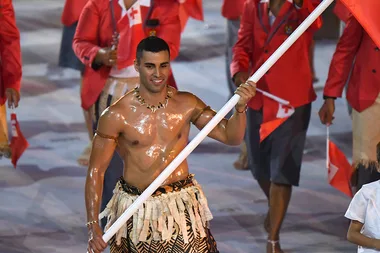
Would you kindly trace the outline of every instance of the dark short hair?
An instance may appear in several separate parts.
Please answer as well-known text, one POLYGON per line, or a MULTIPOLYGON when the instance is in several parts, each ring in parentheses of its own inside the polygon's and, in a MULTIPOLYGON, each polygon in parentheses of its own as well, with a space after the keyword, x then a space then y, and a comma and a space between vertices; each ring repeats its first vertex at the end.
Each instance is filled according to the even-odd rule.
POLYGON ((150 36, 141 40, 137 47, 136 54, 136 59, 138 63, 142 57, 143 53, 143 51, 151 52, 155 53, 163 51, 168 51, 170 58, 170 50, 168 44, 162 39, 158 37, 154 36, 150 36))

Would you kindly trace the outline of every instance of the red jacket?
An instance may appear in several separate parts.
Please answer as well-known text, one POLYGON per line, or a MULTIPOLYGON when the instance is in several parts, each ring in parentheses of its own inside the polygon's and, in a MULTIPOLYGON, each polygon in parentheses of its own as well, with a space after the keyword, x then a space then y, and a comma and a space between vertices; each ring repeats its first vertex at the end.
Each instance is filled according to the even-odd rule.
MULTIPOLYGON (((111 68, 103 65, 100 69, 94 70, 91 66, 99 49, 105 47, 110 47, 111 45, 113 30, 110 6, 110 0, 90 0, 84 9, 80 18, 73 42, 73 48, 75 53, 78 57, 86 66, 83 80, 83 84, 81 94, 82 106, 85 110, 95 103, 102 90, 109 75, 111 68)), ((176 58, 179 52, 180 44, 181 26, 178 14, 179 2, 171 0, 155 0, 153 9, 150 18, 159 20, 159 25, 156 29, 156 36, 160 37, 168 43, 170 48, 171 59, 176 58)), ((120 19, 122 10, 117 1, 114 1, 114 7, 116 20, 120 19)), ((150 8, 141 7, 141 16, 146 17, 150 8)), ((146 28, 146 35, 149 36, 150 31, 146 28)))
POLYGON ((222 16, 226 18, 226 19, 235 20, 240 18, 242 14, 245 0, 225 0, 223 1, 222 10, 222 16))
POLYGON ((20 34, 15 21, 15 16, 14 11, 11 0, 2 0, 0 8, 0 93, 0 104, 3 105, 6 99, 5 94, 5 90, 8 88, 12 88, 19 91, 21 82, 22 72, 21 56, 20 39, 20 34))
MULTIPOLYGON (((238 34, 238 40, 233 49, 233 59, 230 68, 232 76, 239 72, 248 72, 253 74, 270 56, 288 37, 298 26, 314 9, 316 5, 310 0, 304 0, 302 8, 298 9, 289 1, 285 1, 273 25, 269 28, 269 18, 262 17, 265 13, 264 6, 257 0, 247 0, 244 5, 244 9, 238 34)), ((288 50, 272 67, 263 77, 258 83, 258 87, 273 94, 289 101, 295 107, 301 106, 309 103, 316 99, 316 95, 312 85, 312 79, 309 58, 309 54, 313 33, 322 26, 322 21, 319 17, 310 27, 288 50)), ((249 102, 249 106, 253 109, 258 110, 262 107, 262 95, 259 93, 249 102)))
POLYGON ((61 22, 66 26, 70 26, 79 20, 80 15, 84 7, 88 1, 89 0, 66 0, 61 18, 61 22))
POLYGON ((346 23, 351 15, 351 13, 350 12, 340 0, 336 0, 335 3, 334 10, 333 8, 333 13, 341 20, 345 23, 346 23))
POLYGON ((324 90, 324 95, 331 97, 341 97, 344 88, 353 64, 352 74, 348 84, 347 99, 350 104, 356 111, 361 112, 372 105, 380 92, 380 53, 379 49, 375 44, 356 19, 350 15, 343 33, 338 43, 330 65, 330 69, 324 90))

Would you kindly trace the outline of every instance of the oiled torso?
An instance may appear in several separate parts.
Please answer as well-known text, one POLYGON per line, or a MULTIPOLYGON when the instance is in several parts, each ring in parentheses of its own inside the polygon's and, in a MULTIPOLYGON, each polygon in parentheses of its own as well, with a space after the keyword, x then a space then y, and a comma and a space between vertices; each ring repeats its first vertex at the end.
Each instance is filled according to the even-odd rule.
MULTIPOLYGON (((118 151, 124 161, 124 178, 130 184, 137 187, 142 190, 146 188, 167 166, 183 149, 187 145, 190 127, 190 123, 196 101, 192 95, 188 93, 178 92, 173 89, 173 97, 169 100, 166 108, 159 109, 154 113, 138 102, 134 97, 133 92, 129 93, 118 102, 122 109, 123 125, 123 130, 120 134, 118 140, 118 151)), ((186 178, 188 174, 188 166, 185 160, 171 175, 164 183, 167 184, 186 178)))

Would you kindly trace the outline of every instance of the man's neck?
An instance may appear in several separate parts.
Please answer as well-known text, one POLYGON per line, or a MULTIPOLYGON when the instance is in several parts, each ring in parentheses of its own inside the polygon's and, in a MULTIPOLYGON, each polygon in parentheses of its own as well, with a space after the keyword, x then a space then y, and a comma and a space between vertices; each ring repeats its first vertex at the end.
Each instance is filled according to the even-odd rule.
POLYGON ((139 90, 141 97, 149 104, 155 105, 159 103, 164 101, 166 97, 168 90, 167 91, 168 87, 166 86, 164 87, 162 91, 156 93, 148 90, 142 85, 140 85, 139 90))

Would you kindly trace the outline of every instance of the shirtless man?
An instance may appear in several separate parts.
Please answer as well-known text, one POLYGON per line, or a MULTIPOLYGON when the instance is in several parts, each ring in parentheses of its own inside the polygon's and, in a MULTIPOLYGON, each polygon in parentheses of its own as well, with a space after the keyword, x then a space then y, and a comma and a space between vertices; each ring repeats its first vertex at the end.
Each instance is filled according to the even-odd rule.
MULTIPOLYGON (((200 130, 211 120, 216 113, 208 107, 201 100, 191 93, 178 91, 166 85, 170 72, 170 54, 167 42, 157 37, 148 37, 140 42, 137 49, 135 67, 140 77, 140 87, 128 93, 105 111, 100 118, 96 134, 93 141, 93 146, 87 178, 85 191, 89 234, 89 252, 101 252, 108 246, 102 239, 102 231, 97 220, 108 215, 107 229, 157 177, 187 144, 191 122, 200 130), (115 188, 113 197, 99 217, 99 210, 104 174, 115 148, 124 160, 124 179, 120 179, 115 188)), ((188 165, 185 160, 171 175, 163 185, 147 201, 140 209, 110 241, 111 252, 168 252, 171 248, 178 252, 193 252, 204 253, 218 252, 215 241, 208 228, 208 223, 212 216, 202 190, 188 170, 188 165)), ((249 82, 241 85, 236 91, 241 97, 235 108, 235 112, 229 120, 223 119, 208 136, 229 145, 239 145, 244 138, 247 102, 255 95, 255 83, 249 82)))

